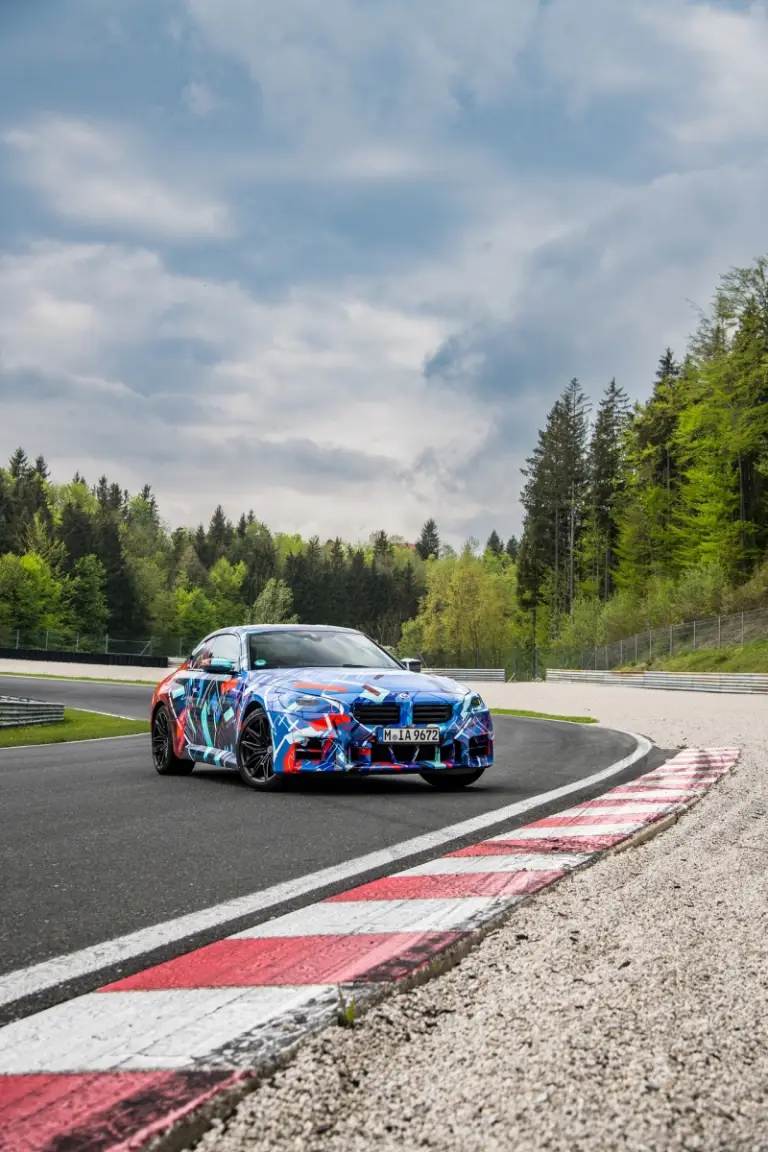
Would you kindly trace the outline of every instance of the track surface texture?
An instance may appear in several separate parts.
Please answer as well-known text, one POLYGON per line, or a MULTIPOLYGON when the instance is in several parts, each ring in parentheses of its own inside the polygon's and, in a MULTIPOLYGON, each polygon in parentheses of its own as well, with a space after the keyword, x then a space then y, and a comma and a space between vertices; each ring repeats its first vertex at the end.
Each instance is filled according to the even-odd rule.
POLYGON ((605 723, 642 731, 667 747, 730 744, 745 749, 738 768, 676 825, 641 847, 606 858, 521 909, 447 975, 381 1004, 350 1029, 331 1029, 307 1044, 290 1066, 242 1102, 234 1116, 215 1125, 198 1146, 201 1152, 354 1152, 426 1148, 457 1152, 591 1152, 602 1148, 633 1152, 764 1152, 768 1149, 768 716, 751 700, 573 685, 516 686, 517 706, 575 714, 598 714, 605 723))
POLYGON ((8 676, 0 674, 0 695, 34 698, 46 702, 62 703, 69 707, 110 713, 137 719, 148 719, 154 685, 118 684, 47 679, 29 676, 8 676))
MULTIPOLYGON (((4 881, 0 975, 296 878, 582 779, 630 754, 636 745, 630 737, 596 728, 508 718, 497 718, 497 764, 476 787, 457 794, 436 792, 417 777, 368 779, 299 779, 282 792, 264 795, 250 792, 232 772, 198 767, 190 778, 160 778, 151 766, 148 736, 0 751, 0 868, 4 881)), ((0 1023, 104 982, 104 971, 84 977, 72 988, 45 990, 20 1006, 2 1009, 0 1023)), ((78 683, 63 685, 82 706, 106 707, 108 692, 117 696, 116 711, 129 711, 120 696, 146 689, 78 683)), ((216 928, 199 939, 170 944, 151 957, 156 962, 223 933, 216 928)), ((658 755, 628 771, 628 779, 660 761, 658 755)), ((581 798, 576 794, 539 812, 543 814, 581 798)), ((47 687, 52 697, 62 694, 59 683, 47 687)), ((583 798, 601 791, 600 784, 584 791, 583 798)), ((262 912, 261 919, 297 905, 262 912)), ((384 867, 365 876, 371 880, 389 870, 384 867)), ((530 812, 506 826, 531 820, 530 812)))

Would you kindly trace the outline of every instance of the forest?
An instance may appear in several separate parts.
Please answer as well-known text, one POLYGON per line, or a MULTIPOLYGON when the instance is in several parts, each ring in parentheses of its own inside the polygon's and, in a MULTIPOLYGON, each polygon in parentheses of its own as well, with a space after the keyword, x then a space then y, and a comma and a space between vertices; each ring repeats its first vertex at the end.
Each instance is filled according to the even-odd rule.
POLYGON ((509 675, 530 675, 535 650, 538 662, 577 663, 585 651, 646 629, 768 604, 768 258, 726 273, 681 356, 666 348, 645 401, 632 404, 620 383, 611 378, 594 409, 578 378, 571 379, 549 412, 523 471, 521 537, 503 539, 495 530, 484 545, 469 539, 459 552, 441 541, 436 520, 428 519, 415 543, 375 530, 366 542, 324 541, 276 532, 249 511, 232 520, 219 505, 206 525, 173 528, 165 524, 150 486, 133 495, 105 475, 90 483, 78 473, 68 483, 54 480, 43 457, 30 458, 20 446, 0 474, 0 645, 184 654, 205 633, 224 624, 292 621, 352 625, 405 655, 420 655, 431 667, 505 666, 509 675))

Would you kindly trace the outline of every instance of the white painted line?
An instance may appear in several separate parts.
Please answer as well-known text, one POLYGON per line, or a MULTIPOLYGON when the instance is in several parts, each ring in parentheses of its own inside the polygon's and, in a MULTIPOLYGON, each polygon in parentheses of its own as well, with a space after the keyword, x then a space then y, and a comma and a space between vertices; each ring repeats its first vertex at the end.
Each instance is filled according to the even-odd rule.
POLYGON ((484 918, 500 904, 509 905, 515 898, 482 897, 461 898, 326 902, 317 903, 234 935, 232 939, 364 934, 383 934, 407 932, 446 932, 469 929, 479 918, 484 918))
POLYGON ((652 801, 641 801, 628 798, 625 802, 621 802, 617 799, 615 803, 600 805, 586 805, 582 808, 571 810, 569 815, 577 815, 583 818, 593 817, 608 814, 633 814, 649 816, 666 811, 675 806, 675 801, 660 802, 652 801))
POLYGON ((327 886, 352 879, 417 854, 436 850, 453 841, 515 818, 539 807, 604 781, 629 769, 649 753, 653 745, 644 737, 622 732, 634 739, 637 746, 632 753, 610 766, 582 779, 549 791, 337 865, 143 929, 96 945, 0 976, 0 1006, 139 956, 243 917, 254 915, 279 904, 317 891, 327 886))
POLYGON ((0 747, 0 758, 3 754, 32 749, 40 750, 46 748, 53 749, 107 741, 125 740, 141 738, 147 738, 150 734, 148 729, 146 732, 133 733, 116 736, 112 736, 74 740, 43 742, 36 744, 0 747))
POLYGON ((338 992, 328 985, 297 987, 276 987, 97 993, 81 996, 6 1026, 0 1033, 0 1074, 21 1074, 186 1068, 247 1033, 318 999, 335 1000, 338 992))
POLYGON ((622 798, 653 801, 657 800, 662 801, 667 800, 673 804, 679 801, 697 797, 700 790, 687 787, 683 788, 666 787, 662 788, 632 788, 628 786, 624 789, 618 790, 606 795, 617 799, 622 798))
POLYGON ((544 827, 527 827, 492 838, 493 842, 515 839, 534 840, 538 839, 555 840, 565 838, 569 839, 574 837, 587 838, 615 835, 629 835, 636 831, 644 825, 643 821, 588 825, 560 825, 544 827))
POLYGON ((487 855, 456 857, 444 856, 437 859, 396 874, 406 876, 506 873, 526 871, 568 871, 579 867, 592 858, 590 853, 556 853, 530 854, 521 852, 517 854, 487 855))

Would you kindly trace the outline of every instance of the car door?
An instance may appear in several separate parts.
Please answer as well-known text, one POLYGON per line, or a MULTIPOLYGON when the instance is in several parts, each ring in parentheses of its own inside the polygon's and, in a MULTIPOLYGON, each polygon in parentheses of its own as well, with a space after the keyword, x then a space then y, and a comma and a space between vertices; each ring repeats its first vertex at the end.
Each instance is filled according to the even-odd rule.
POLYGON ((218 636, 214 654, 214 659, 217 665, 217 701, 214 716, 213 738, 215 746, 218 752, 226 754, 234 753, 237 739, 237 718, 240 701, 247 680, 247 664, 243 659, 243 645, 239 634, 229 633, 218 636))
POLYGON ((212 637, 210 643, 210 653, 202 664, 200 682, 196 695, 196 714, 197 742, 199 746, 213 751, 225 749, 229 750, 230 741, 227 734, 233 730, 231 708, 225 698, 228 690, 237 680, 241 666, 241 648, 239 635, 235 633, 219 633, 212 637))
POLYGON ((184 671, 185 740, 188 746, 201 747, 201 704, 209 677, 207 670, 213 651, 213 637, 208 637, 194 650, 184 671))

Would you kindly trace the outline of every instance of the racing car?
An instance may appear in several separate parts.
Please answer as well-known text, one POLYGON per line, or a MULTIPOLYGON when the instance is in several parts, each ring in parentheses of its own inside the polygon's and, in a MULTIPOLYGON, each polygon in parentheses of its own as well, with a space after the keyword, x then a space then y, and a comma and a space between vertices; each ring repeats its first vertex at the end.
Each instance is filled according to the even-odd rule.
POLYGON ((491 715, 480 695, 452 679, 413 670, 362 632, 343 627, 278 624, 223 628, 206 637, 183 664, 158 683, 151 705, 151 744, 154 767, 162 775, 188 775, 197 762, 234 769, 251 789, 275 789, 297 773, 417 773, 436 788, 453 790, 474 784, 493 763, 494 737, 491 715))

